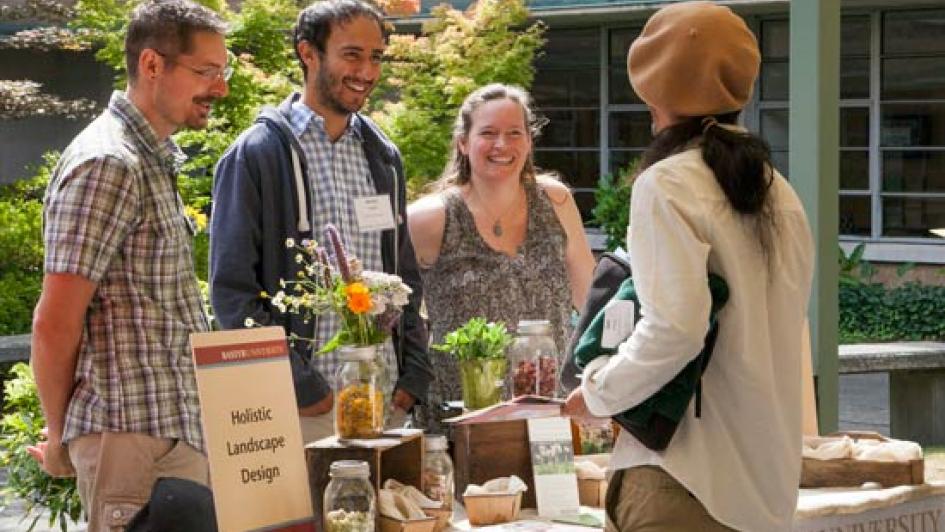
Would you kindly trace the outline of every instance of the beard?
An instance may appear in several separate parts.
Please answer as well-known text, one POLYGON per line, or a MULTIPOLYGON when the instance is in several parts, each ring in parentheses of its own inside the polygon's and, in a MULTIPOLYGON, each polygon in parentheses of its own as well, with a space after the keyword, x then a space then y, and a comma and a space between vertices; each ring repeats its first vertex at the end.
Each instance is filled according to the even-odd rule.
POLYGON ((322 60, 319 65, 316 81, 316 88, 318 99, 321 103, 336 113, 344 115, 352 114, 359 111, 363 106, 366 99, 366 95, 359 103, 353 104, 346 104, 337 94, 342 91, 343 78, 338 77, 327 68, 327 62, 322 60))

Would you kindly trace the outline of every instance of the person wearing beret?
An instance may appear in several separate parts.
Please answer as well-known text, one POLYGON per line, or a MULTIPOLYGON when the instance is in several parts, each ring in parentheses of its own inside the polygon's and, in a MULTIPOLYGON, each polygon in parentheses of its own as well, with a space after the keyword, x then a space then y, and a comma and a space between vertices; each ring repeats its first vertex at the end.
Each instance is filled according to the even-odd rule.
POLYGON ((585 369, 581 385, 568 399, 563 412, 573 415, 611 416, 635 406, 662 387, 701 351, 709 323, 711 300, 707 279, 710 272, 727 280, 731 297, 718 315, 719 335, 702 380, 701 416, 697 418, 692 403, 665 451, 652 451, 625 432, 620 433, 610 465, 614 472, 606 499, 607 530, 632 531, 707 530, 790 531, 797 498, 801 459, 802 423, 801 392, 802 340, 813 273, 813 242, 802 204, 786 179, 773 168, 767 144, 737 125, 739 114, 749 100, 759 71, 760 55, 756 39, 741 18, 726 7, 709 2, 683 2, 656 11, 629 49, 628 72, 632 86, 651 111, 654 135, 633 184, 628 238, 631 264, 642 314, 633 331, 612 356, 595 358, 585 369))

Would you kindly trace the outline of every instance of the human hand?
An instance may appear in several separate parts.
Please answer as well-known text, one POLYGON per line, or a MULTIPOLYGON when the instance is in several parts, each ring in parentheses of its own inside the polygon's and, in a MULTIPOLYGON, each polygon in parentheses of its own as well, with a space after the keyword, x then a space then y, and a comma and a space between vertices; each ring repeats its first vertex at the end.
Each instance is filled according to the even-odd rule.
POLYGON ((41 430, 41 436, 46 441, 39 441, 34 445, 25 447, 27 451, 46 473, 53 477, 75 477, 75 471, 67 450, 63 445, 59 437, 49 438, 48 427, 41 430))
POLYGON ((561 410, 561 415, 579 419, 594 417, 588 409, 584 399, 582 389, 579 387, 572 391, 566 400, 561 410))
POLYGON ((406 412, 407 412, 412 408, 416 401, 414 397, 408 392, 402 389, 396 389, 393 398, 393 406, 406 412))

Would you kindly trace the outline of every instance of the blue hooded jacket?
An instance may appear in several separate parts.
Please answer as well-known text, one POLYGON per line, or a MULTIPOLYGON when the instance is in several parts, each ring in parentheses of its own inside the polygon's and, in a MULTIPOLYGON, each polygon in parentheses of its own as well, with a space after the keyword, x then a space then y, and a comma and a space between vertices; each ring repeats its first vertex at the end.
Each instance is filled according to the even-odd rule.
MULTIPOLYGON (((281 313, 258 295, 262 292, 278 293, 280 279, 294 279, 301 268, 295 261, 296 250, 286 249, 285 240, 290 237, 298 241, 320 235, 320 228, 311 227, 313 205, 303 152, 287 120, 292 103, 301 97, 295 92, 277 108, 267 107, 261 111, 253 126, 244 131, 218 162, 214 176, 213 205, 210 228, 210 298, 217 322, 225 329, 242 328, 248 317, 263 325, 281 325, 290 333, 310 339, 314 334, 314 323, 305 324, 298 315, 281 313)), ((394 229, 382 231, 382 253, 384 272, 399 275, 413 291, 393 338, 399 364, 399 376, 396 387, 409 393, 419 402, 424 402, 432 375, 427 349, 428 339, 426 328, 419 315, 422 287, 417 262, 406 224, 406 189, 400 152, 367 116, 358 115, 361 121, 364 150, 377 193, 390 195, 396 225, 394 229)), ((298 407, 309 406, 326 397, 331 390, 328 380, 310 364, 308 344, 301 342, 292 349, 290 357, 298 407)))

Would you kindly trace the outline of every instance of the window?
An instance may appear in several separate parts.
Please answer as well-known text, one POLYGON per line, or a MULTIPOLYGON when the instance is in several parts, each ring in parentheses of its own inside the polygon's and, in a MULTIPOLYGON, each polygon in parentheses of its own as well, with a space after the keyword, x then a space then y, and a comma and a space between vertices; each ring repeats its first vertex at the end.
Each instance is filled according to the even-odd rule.
POLYGON ((594 204, 594 193, 600 173, 599 163, 600 141, 600 31, 597 27, 548 31, 544 54, 536 60, 536 75, 531 89, 538 113, 550 120, 535 145, 536 165, 543 169, 556 171, 573 188, 575 199, 584 219, 589 221, 594 204))
POLYGON ((627 75, 627 55, 630 45, 640 34, 642 27, 608 29, 608 58, 607 67, 609 83, 608 88, 609 99, 607 108, 608 126, 608 152, 606 172, 613 174, 626 167, 639 158, 652 139, 650 114, 646 106, 633 90, 627 75))
POLYGON ((880 66, 880 131, 879 138, 882 224, 879 233, 884 237, 929 238, 929 229, 945 227, 945 38, 945 9, 883 12, 880 66))
MULTIPOLYGON (((839 225, 841 235, 865 238, 929 238, 928 229, 945 226, 945 39, 945 10, 912 10, 844 16, 841 23, 839 225), (874 39, 880 39, 879 79, 871 81, 871 51, 874 39), (871 139, 871 129, 879 130, 878 139, 871 139), (871 164, 871 155, 878 159, 871 164)), ((790 176, 788 161, 789 22, 785 19, 762 20, 759 30, 763 64, 759 84, 758 121, 761 135, 770 143, 774 165, 785 175, 790 176)))

